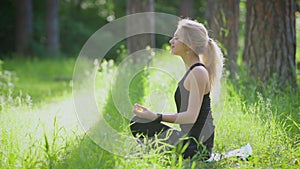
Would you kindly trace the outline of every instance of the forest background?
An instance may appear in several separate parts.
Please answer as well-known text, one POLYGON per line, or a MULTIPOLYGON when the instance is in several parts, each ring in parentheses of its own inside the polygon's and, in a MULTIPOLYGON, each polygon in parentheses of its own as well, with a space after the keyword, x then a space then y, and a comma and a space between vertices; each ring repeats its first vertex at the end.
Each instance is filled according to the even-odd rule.
MULTIPOLYGON (((252 0, 179 0, 173 1, 155 0, 23 0, 6 0, 0 2, 0 112, 0 168, 154 168, 230 168, 234 167, 247 168, 299 168, 300 162, 300 97, 299 93, 300 73, 300 0, 268 0, 264 1, 252 0), (206 164, 198 160, 188 161, 160 154, 153 150, 139 158, 124 158, 109 152, 95 144, 82 129, 77 119, 72 100, 73 74, 76 60, 83 46, 95 31, 119 18, 138 12, 161 12, 185 18, 189 17, 205 24, 209 30, 210 36, 217 40, 226 58, 224 76, 226 80, 222 112, 222 118, 217 118, 215 151, 222 152, 239 147, 250 142, 254 150, 254 156, 248 161, 230 159, 211 164, 206 164)), ((118 69, 119 64, 132 52, 149 47, 168 50, 170 37, 159 35, 148 35, 127 38, 119 42, 106 53, 104 59, 95 64, 98 69, 95 82, 96 97, 100 105, 99 110, 104 111, 104 117, 112 127, 128 135, 128 121, 118 113, 110 90, 119 90, 122 78, 112 76, 118 69), (109 80, 113 84, 106 84, 109 80)), ((149 70, 142 73, 133 80, 129 89, 131 102, 147 103, 147 96, 158 89, 171 99, 175 87, 173 81, 159 72, 149 70), (158 78, 166 80, 163 84, 156 83, 158 78), (166 90, 164 86, 169 86, 166 90)), ((165 53, 156 53, 160 56, 153 56, 152 64, 179 64, 177 60, 165 53)), ((166 111, 174 110, 173 102, 169 99, 166 111)), ((158 98, 152 108, 161 104, 158 98)))

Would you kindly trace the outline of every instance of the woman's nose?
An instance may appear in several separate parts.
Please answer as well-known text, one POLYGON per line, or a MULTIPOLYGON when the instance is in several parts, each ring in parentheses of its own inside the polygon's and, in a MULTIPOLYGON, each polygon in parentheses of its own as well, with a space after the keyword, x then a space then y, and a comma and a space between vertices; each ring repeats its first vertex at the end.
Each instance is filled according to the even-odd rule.
POLYGON ((172 37, 169 41, 170 44, 174 43, 173 42, 174 37, 173 39, 172 37))

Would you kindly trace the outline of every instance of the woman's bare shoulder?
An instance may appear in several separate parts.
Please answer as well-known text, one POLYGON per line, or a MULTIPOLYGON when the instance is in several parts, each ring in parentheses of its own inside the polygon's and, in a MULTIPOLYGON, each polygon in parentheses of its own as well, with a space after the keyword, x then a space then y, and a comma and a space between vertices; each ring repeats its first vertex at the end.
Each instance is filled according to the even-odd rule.
POLYGON ((191 78, 193 77, 197 79, 198 80, 202 80, 207 79, 207 80, 209 79, 209 75, 207 69, 205 67, 201 66, 196 66, 198 67, 193 68, 189 74, 190 77, 187 78, 191 78))

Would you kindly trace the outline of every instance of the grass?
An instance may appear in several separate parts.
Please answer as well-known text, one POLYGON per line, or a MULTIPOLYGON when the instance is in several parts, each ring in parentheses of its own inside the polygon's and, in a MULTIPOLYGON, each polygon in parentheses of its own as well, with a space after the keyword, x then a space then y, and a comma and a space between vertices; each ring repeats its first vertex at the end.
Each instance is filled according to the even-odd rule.
MULTIPOLYGON (((8 85, 0 90, 0 168, 54 168, 58 169, 91 168, 170 168, 174 169, 187 168, 300 168, 300 102, 300 91, 288 88, 283 91, 279 89, 276 82, 272 81, 266 85, 257 85, 243 73, 234 81, 224 81, 220 103, 213 108, 214 122, 216 126, 215 147, 214 152, 225 152, 250 143, 253 149, 253 156, 247 161, 241 161, 235 158, 226 159, 215 163, 205 163, 198 160, 184 160, 177 156, 159 153, 159 150, 152 149, 147 146, 139 147, 135 144, 129 145, 123 137, 129 134, 127 118, 130 118, 130 105, 121 108, 124 114, 120 114, 118 105, 123 102, 122 98, 118 100, 112 96, 114 92, 124 94, 123 89, 129 86, 123 81, 129 75, 123 74, 123 78, 115 75, 118 66, 111 62, 103 62, 99 65, 100 71, 95 76, 95 96, 98 110, 104 114, 101 120, 97 114, 85 115, 86 119, 78 118, 71 95, 72 89, 72 76, 75 59, 33 59, 29 60, 13 59, 4 61, 3 68, 10 71, 7 75, 0 77, 15 85, 8 85), (123 148, 122 152, 144 152, 140 157, 117 155, 103 148, 109 146, 123 148), (118 134, 119 142, 105 137, 106 126, 102 123, 103 118, 118 134), (86 121, 91 129, 86 134, 83 125, 86 121)), ((180 60, 165 53, 159 53, 154 59, 150 68, 135 75, 130 82, 129 89, 130 104, 137 102, 145 105, 155 112, 176 112, 173 96, 177 81, 184 74, 184 69, 178 69, 183 66, 180 60)), ((299 43, 297 44, 296 55, 296 62, 300 61, 299 43)), ((299 30, 299 17, 297 17, 297 30, 299 30)), ((297 33, 297 42, 299 42, 300 35, 297 33)), ((298 86, 300 83, 300 78, 298 74, 298 86)))
POLYGON ((15 96, 20 94, 18 92, 22 91, 22 94, 26 95, 26 94, 30 95, 34 102, 38 102, 43 101, 47 98, 49 99, 57 96, 61 96, 65 94, 70 94, 72 89, 72 78, 74 65, 76 60, 74 59, 52 59, 15 59, 5 60, 3 67, 6 70, 13 72, 17 79, 13 82, 15 86, 13 91, 16 91, 15 96))
MULTIPOLYGON (((300 164, 299 122, 299 90, 287 89, 283 92, 277 88, 276 83, 272 83, 264 87, 257 86, 243 75, 236 82, 232 81, 223 82, 223 90, 221 100, 218 107, 214 107, 214 112, 216 131, 214 152, 223 152, 237 148, 249 143, 253 146, 253 155, 249 161, 241 161, 234 158, 226 159, 220 162, 207 164, 198 160, 183 160, 179 157, 172 155, 158 153, 157 150, 147 147, 139 147, 134 144, 130 145, 126 142, 122 142, 122 135, 129 135, 127 119, 122 116, 125 114, 119 114, 116 101, 111 97, 114 91, 121 91, 126 85, 122 78, 115 78, 116 64, 105 62, 100 65, 101 71, 96 74, 96 83, 95 94, 98 110, 103 112, 103 118, 119 134, 121 142, 104 137, 103 132, 106 128, 96 115, 88 118, 94 122, 89 132, 85 133, 77 117, 71 96, 70 81, 74 60, 63 59, 61 60, 33 60, 29 61, 15 60, 4 61, 4 68, 14 71, 19 79, 15 84, 14 91, 23 90, 23 94, 32 95, 32 101, 29 105, 25 100, 19 99, 23 104, 16 105, 4 101, 5 107, 0 113, 0 168, 133 168, 244 168, 298 168, 300 164), (131 152, 141 151, 145 153, 138 157, 131 156, 117 155, 105 149, 110 145, 114 147, 122 147, 124 152, 131 152), (68 80, 56 81, 56 77, 67 77, 68 80)), ((147 106, 152 110, 163 112, 175 112, 175 106, 173 96, 177 80, 184 73, 184 69, 178 69, 182 64, 180 60, 165 53, 159 53, 153 60, 150 68, 135 75, 129 86, 130 96, 130 103, 138 102, 147 106), (148 81, 144 81, 147 74, 148 81)), ((126 118, 131 113, 126 112, 126 118)))
MULTIPOLYGON (((288 88, 282 92, 274 81, 264 86, 257 85, 242 73, 236 81, 224 81, 221 102, 213 109, 216 128, 214 152, 224 152, 250 143, 253 148, 253 156, 247 161, 241 161, 234 158, 227 159, 214 163, 207 164, 197 160, 184 160, 173 155, 162 154, 148 147, 136 147, 125 142, 121 143, 114 140, 106 140, 97 134, 97 129, 104 131, 97 116, 88 117, 87 120, 92 120, 91 131, 85 133, 78 119, 71 94, 72 88, 72 76, 75 59, 33 59, 29 60, 13 59, 4 61, 4 69, 14 72, 18 80, 9 79, 15 86, 8 86, 8 92, 0 97, 1 108, 0 113, 0 168, 55 168, 59 169, 88 168, 188 168, 300 168, 300 115, 299 90, 288 88), (121 147, 130 151, 141 151, 145 153, 138 157, 130 156, 126 157, 114 154, 100 147, 96 141, 103 142, 121 147)), ((154 58, 152 65, 161 69, 150 68, 146 71, 136 75, 129 85, 130 103, 138 102, 147 106, 152 110, 162 112, 175 112, 175 107, 173 97, 177 79, 183 74, 184 70, 178 68, 182 66, 180 60, 163 53, 154 58)), ((95 97, 97 101, 98 110, 103 112, 104 118, 121 136, 129 134, 127 120, 118 111, 110 89, 117 91, 127 86, 122 82, 122 78, 114 78, 114 74, 117 70, 117 66, 112 63, 104 62, 100 65, 101 71, 96 74, 95 97)), ((299 43, 297 46, 296 61, 300 61, 299 43)), ((299 27, 299 17, 297 17, 297 31, 299 27)), ((299 42, 299 34, 297 34, 297 42, 299 42)), ((300 84, 300 78, 298 74, 298 84, 300 84)), ((130 111, 126 116, 130 116, 130 111)))

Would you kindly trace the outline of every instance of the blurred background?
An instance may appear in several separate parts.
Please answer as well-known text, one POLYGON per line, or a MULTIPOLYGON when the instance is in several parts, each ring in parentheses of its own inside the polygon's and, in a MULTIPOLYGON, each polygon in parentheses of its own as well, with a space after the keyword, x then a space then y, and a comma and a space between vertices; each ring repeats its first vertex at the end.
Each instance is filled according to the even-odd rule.
MULTIPOLYGON (((300 101, 300 0, 158 0, 0 0, 0 168, 155 168, 299 168, 300 162, 300 101), (74 67, 82 47, 93 34, 105 25, 127 15, 141 12, 160 12, 174 15, 183 18, 191 18, 203 23, 208 29, 210 37, 216 40, 224 53, 225 61, 225 68, 222 86, 221 102, 213 108, 216 125, 215 152, 224 152, 252 143, 254 156, 248 161, 232 159, 210 164, 199 161, 180 161, 175 156, 169 157, 155 152, 136 158, 127 159, 109 152, 95 144, 84 131, 76 113, 72 92, 74 87, 73 78, 74 67)), ((99 112, 103 112, 103 119, 84 115, 100 123, 92 127, 101 127, 101 120, 105 120, 116 130, 125 135, 130 135, 128 128, 128 120, 119 112, 111 91, 121 91, 116 94, 127 95, 127 90, 132 103, 150 104, 159 111, 162 109, 163 97, 167 98, 165 113, 175 111, 173 96, 177 84, 167 73, 152 69, 150 65, 158 66, 163 65, 170 68, 170 72, 183 72, 176 65, 181 65, 180 59, 169 54, 169 37, 155 34, 145 34, 129 37, 119 42, 105 54, 104 60, 96 60, 83 69, 93 68, 97 70, 95 80, 95 96, 99 112), (133 52, 150 47, 161 50, 152 56, 150 64, 138 74, 121 70, 125 75, 116 76, 122 60, 133 52), (128 87, 125 74, 136 74, 128 87), (158 97, 147 102, 148 96, 158 97)), ((97 135, 105 134, 104 129, 92 128, 97 135)), ((118 104, 129 107, 121 98, 118 104)), ((84 76, 88 76, 89 71, 84 71, 84 76)), ((81 105, 86 112, 89 108, 81 105)), ((100 141, 106 138, 101 136, 100 141)))
MULTIPOLYGON (((161 12, 175 15, 183 18, 187 17, 198 20, 206 25, 210 32, 210 36, 217 39, 226 57, 226 66, 232 77, 237 73, 237 65, 242 62, 249 66, 253 75, 265 81, 277 73, 281 81, 291 81, 293 86, 296 86, 296 70, 299 57, 299 35, 296 39, 296 32, 299 34, 299 8, 300 0, 287 0, 278 2, 268 1, 261 2, 241 0, 201 0, 197 1, 193 0, 177 0, 173 1, 155 0, 62 0, 6 0, 0 2, 0 40, 0 59, 15 58, 48 58, 77 57, 79 52, 84 44, 90 36, 104 25, 128 14, 140 12, 161 12), (282 67, 289 70, 285 70, 281 71, 282 67), (258 60, 260 64, 255 64, 258 60), (298 52, 296 55, 296 48, 298 52)), ((162 48, 167 44, 170 37, 158 35, 152 35, 150 40, 146 37, 146 44, 129 45, 137 38, 129 38, 117 44, 104 58, 116 60, 117 62, 121 52, 132 52, 144 48, 148 45, 158 48, 162 48)))

